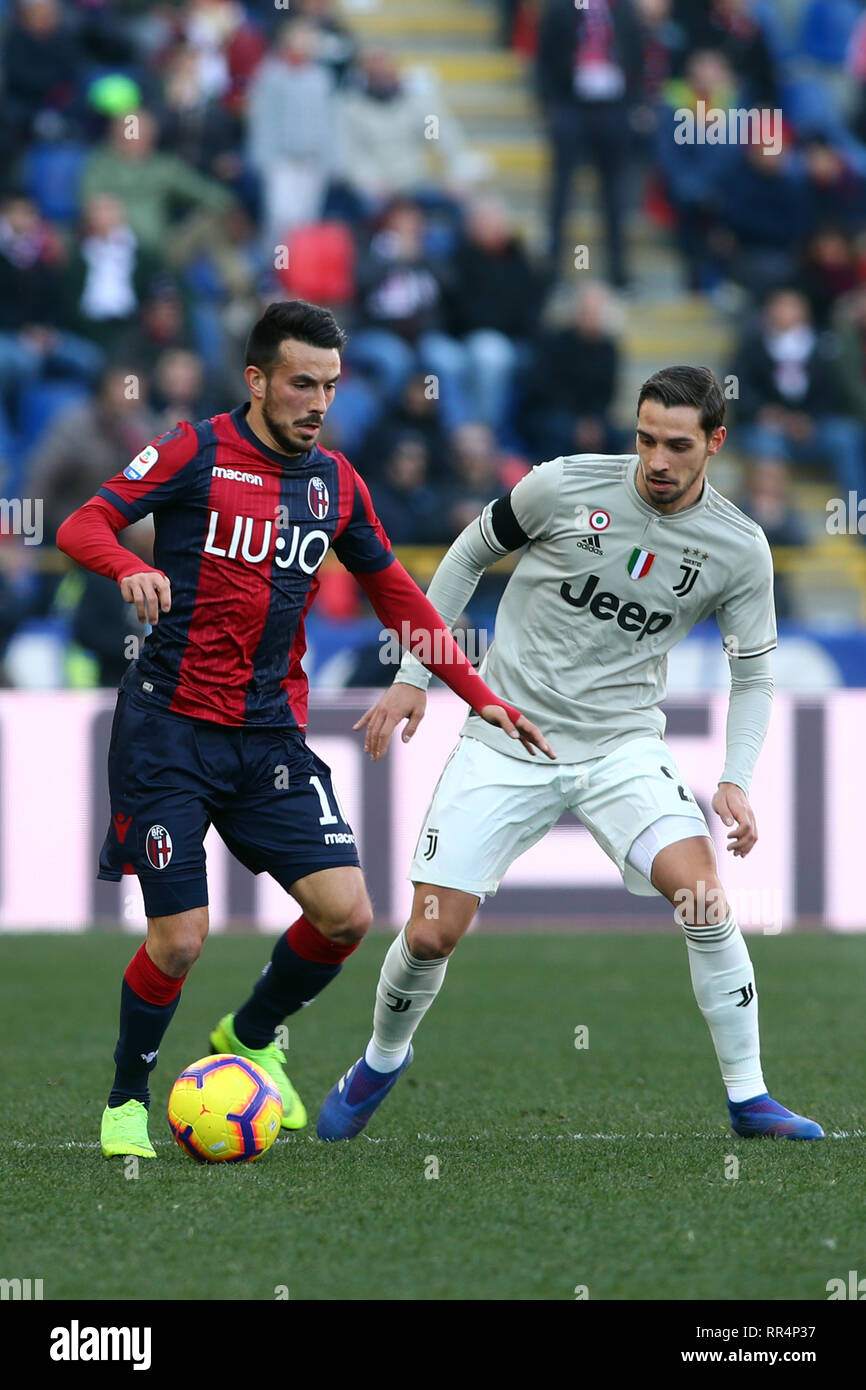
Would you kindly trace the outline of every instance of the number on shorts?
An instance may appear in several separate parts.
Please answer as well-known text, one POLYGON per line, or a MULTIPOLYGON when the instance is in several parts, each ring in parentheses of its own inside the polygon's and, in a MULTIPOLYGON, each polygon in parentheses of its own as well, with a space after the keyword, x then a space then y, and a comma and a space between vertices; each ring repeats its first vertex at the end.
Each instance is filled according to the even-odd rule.
MULTIPOLYGON (((678 790, 681 800, 694 804, 694 799, 682 784, 678 784, 678 790)), ((670 779, 675 781, 674 773, 663 765, 660 769, 662 773, 670 779)))
POLYGON ((319 824, 324 826, 334 824, 338 822, 338 816, 332 813, 325 790, 320 779, 317 775, 311 775, 309 779, 316 791, 318 796, 323 814, 319 817, 319 824))

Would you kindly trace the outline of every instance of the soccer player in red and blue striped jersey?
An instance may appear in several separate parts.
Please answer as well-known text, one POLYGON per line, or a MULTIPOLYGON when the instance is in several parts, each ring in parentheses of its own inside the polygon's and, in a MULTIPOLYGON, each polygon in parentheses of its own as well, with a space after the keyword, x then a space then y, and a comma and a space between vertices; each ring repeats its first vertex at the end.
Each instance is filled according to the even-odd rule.
POLYGON ((343 454, 319 447, 317 437, 337 386, 345 334, 329 311, 299 300, 271 304, 250 334, 245 374, 250 403, 198 423, 182 422, 150 445, 61 526, 57 544, 74 560, 117 581, 124 596, 153 627, 120 686, 109 753, 111 823, 100 859, 99 877, 117 881, 127 871, 140 878, 148 922, 147 937, 123 977, 115 1078, 102 1121, 103 1153, 155 1156, 147 1134, 148 1080, 185 979, 209 929, 203 838, 212 823, 235 856, 255 873, 267 871, 299 902, 303 913, 277 942, 267 969, 237 1013, 224 1016, 211 1036, 212 1048, 256 1059, 280 1085, 286 1128, 302 1128, 307 1114, 288 1077, 273 1034, 283 1019, 321 992, 362 939, 373 917, 353 838, 325 763, 308 748, 304 620, 318 588, 317 572, 329 550, 355 575, 385 627, 410 635, 433 670, 478 713, 533 749, 554 755, 535 725, 492 693, 467 661, 436 612, 395 557, 363 481, 343 454), (154 567, 148 569, 117 541, 118 531, 151 512, 155 523, 154 567))

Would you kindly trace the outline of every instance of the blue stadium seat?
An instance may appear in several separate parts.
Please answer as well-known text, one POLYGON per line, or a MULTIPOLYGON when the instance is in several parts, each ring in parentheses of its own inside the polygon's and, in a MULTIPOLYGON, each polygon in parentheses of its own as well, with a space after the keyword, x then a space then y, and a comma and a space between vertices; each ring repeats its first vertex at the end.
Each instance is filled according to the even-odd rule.
POLYGON ((860 16, 860 8, 855 0, 810 0, 802 15, 799 38, 799 47, 802 54, 828 67, 838 67, 844 63, 847 46, 852 32, 860 16))
POLYGON ((27 190, 36 202, 42 215, 49 220, 64 223, 72 222, 78 215, 80 207, 80 182, 87 151, 83 145, 72 143, 53 143, 43 142, 35 144, 28 152, 24 162, 24 180, 27 190))

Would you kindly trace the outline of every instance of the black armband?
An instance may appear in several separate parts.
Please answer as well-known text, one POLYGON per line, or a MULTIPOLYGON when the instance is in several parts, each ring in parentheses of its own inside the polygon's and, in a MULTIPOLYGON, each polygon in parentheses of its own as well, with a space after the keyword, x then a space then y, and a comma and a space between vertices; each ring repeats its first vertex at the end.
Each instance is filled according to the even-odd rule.
MULTIPOLYGON (((505 494, 493 503, 490 514, 490 528, 493 534, 493 538, 500 548, 510 552, 520 548, 529 543, 530 539, 519 523, 513 511, 510 494, 505 494)), ((484 526, 481 533, 484 534, 484 526)))

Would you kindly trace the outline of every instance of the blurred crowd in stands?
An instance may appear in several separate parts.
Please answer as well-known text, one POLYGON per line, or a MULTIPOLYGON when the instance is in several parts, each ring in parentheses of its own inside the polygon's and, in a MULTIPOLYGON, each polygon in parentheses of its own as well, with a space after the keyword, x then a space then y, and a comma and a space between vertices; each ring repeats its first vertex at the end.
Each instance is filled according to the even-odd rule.
MULTIPOLYGON (((679 252, 683 294, 706 296, 738 320, 732 443, 748 465, 741 505, 760 520, 774 545, 802 545, 808 532, 792 501, 791 478, 813 476, 866 497, 866 8, 853 0, 608 0, 500 0, 500 42, 526 56, 552 172, 539 207, 544 243, 530 251, 429 69, 402 70, 388 49, 359 42, 348 5, 309 0, 0 0, 0 494, 44 499, 43 551, 50 551, 58 524, 165 427, 230 409, 245 397, 242 356, 249 327, 270 300, 299 297, 331 306, 350 335, 341 382, 320 443, 344 451, 370 482, 378 512, 395 545, 446 545, 492 496, 509 488, 534 462, 563 453, 633 451, 633 430, 614 410, 622 375, 624 319, 640 294, 640 266, 628 230, 642 217, 679 252), (568 240, 582 163, 595 167, 603 238, 591 273, 574 270, 568 240), (781 108, 783 125, 751 143, 715 143, 705 135, 713 109, 781 108), (676 138, 684 110, 695 114, 693 143, 676 138)), ((98 581, 40 563, 18 537, 3 536, 0 551, 0 649, 33 616, 70 622, 92 678, 114 683, 127 655, 106 639, 112 602, 98 581)), ((359 612, 361 599, 334 587, 333 614, 359 612)), ((147 533, 133 528, 125 538, 147 556, 147 533)), ((132 632, 129 610, 113 620, 132 632)))

